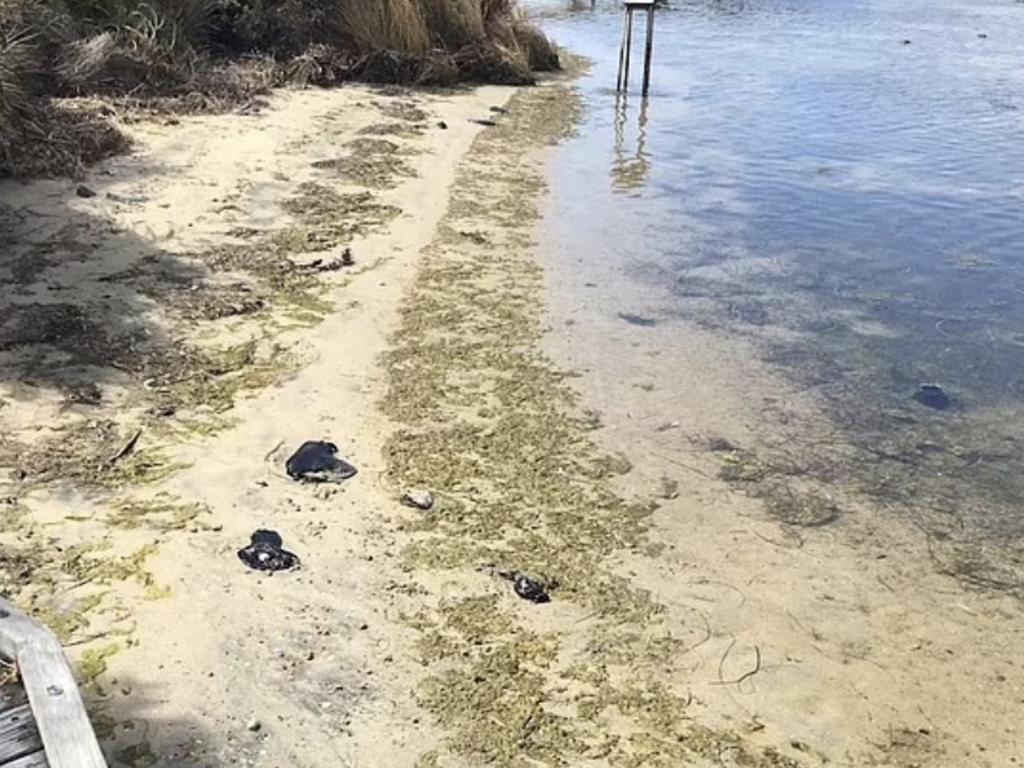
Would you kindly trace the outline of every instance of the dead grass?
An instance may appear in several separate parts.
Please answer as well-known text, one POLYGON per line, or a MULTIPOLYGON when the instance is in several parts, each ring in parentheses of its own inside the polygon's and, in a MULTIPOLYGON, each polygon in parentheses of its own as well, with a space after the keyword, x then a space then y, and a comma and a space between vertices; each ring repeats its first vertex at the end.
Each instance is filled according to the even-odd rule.
POLYGON ((57 174, 78 177, 89 164, 126 151, 132 143, 103 113, 102 109, 72 102, 57 103, 45 100, 32 103, 28 109, 18 110, 15 118, 7 120, 7 129, 0 128, 0 177, 7 176, 18 178, 44 177, 57 174))
POLYGON ((349 142, 346 146, 350 151, 344 156, 315 162, 313 167, 334 172, 347 182, 375 189, 386 189, 394 187, 404 178, 412 175, 413 171, 394 142, 378 138, 361 138, 349 142))
POLYGON ((127 120, 140 112, 206 112, 231 108, 254 109, 269 88, 287 83, 330 85, 346 80, 447 86, 462 81, 526 84, 534 81, 530 70, 558 68, 554 47, 506 0, 293 0, 284 4, 249 0, 229 5, 221 0, 107 0, 66 6, 54 0, 0 0, 0 176, 77 175, 85 165, 127 148, 111 117, 127 120), (102 106, 63 101, 85 95, 103 95, 102 106))
POLYGON ((360 135, 375 136, 395 136, 407 138, 411 138, 422 135, 425 129, 424 125, 411 124, 399 122, 382 122, 371 124, 359 130, 360 135))
POLYGON ((337 4, 342 24, 359 50, 398 51, 412 55, 425 55, 431 46, 430 32, 417 0, 377 0, 371 3, 354 0, 343 0, 337 4))

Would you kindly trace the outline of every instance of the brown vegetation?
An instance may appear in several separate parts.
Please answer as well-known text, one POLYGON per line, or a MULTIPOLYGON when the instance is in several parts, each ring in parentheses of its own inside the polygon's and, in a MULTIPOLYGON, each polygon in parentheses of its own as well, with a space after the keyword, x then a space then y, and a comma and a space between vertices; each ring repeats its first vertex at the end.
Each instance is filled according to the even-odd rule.
POLYGON ((270 87, 287 83, 329 85, 348 79, 424 85, 450 85, 463 81, 531 84, 531 71, 558 68, 558 57, 549 41, 525 20, 512 0, 0 0, 0 175, 28 176, 79 172, 83 165, 122 149, 126 141, 109 124, 110 111, 152 108, 194 111, 249 104, 270 87))

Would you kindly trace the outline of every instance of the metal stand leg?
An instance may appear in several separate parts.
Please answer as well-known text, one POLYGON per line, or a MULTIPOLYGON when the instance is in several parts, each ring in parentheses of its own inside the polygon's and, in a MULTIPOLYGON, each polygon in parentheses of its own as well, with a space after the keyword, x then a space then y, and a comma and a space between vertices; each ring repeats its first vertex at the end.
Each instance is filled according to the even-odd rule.
POLYGON ((630 69, 631 51, 631 45, 633 33, 633 13, 632 9, 627 9, 625 59, 623 81, 623 88, 628 91, 628 82, 630 69))
POLYGON ((646 96, 649 90, 653 43, 654 21, 654 10, 652 7, 647 14, 646 40, 645 43, 645 58, 643 79, 642 94, 646 96))
POLYGON ((624 12, 622 34, 620 42, 619 61, 616 90, 622 92, 624 85, 623 76, 623 72, 625 61, 626 41, 627 19, 629 14, 628 10, 624 12))

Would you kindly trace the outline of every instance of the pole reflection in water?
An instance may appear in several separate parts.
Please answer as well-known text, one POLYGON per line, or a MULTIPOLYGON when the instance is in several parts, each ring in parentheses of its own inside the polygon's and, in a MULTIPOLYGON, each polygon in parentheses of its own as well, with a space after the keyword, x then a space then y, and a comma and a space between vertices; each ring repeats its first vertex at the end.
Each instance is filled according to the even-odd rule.
POLYGON ((610 174, 613 190, 620 192, 629 192, 638 190, 646 186, 650 171, 650 156, 646 149, 649 100, 646 96, 641 99, 637 119, 637 129, 635 143, 628 141, 629 104, 628 94, 617 92, 614 107, 615 111, 614 124, 614 155, 610 174))

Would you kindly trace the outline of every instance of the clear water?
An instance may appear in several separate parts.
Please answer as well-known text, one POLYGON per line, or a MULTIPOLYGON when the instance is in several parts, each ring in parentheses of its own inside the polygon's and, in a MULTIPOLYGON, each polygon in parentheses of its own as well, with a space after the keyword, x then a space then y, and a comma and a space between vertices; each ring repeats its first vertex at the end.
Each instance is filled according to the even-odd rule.
POLYGON ((722 334, 756 339, 763 360, 819 394, 842 437, 842 470, 830 476, 920 523, 930 539, 945 545, 945 566, 979 586, 1019 592, 1024 562, 1024 160, 1024 3, 1007 0, 796 0, 674 2, 657 15, 652 92, 646 101, 638 96, 640 59, 634 61, 630 96, 622 99, 614 91, 621 17, 618 3, 535 0, 526 4, 558 42, 594 62, 579 86, 587 108, 578 137, 555 151, 550 236, 564 253, 590 254, 615 273, 625 310, 641 302, 654 323, 694 323, 722 334), (940 383, 953 405, 944 411, 929 409, 911 398, 924 382, 940 383))

